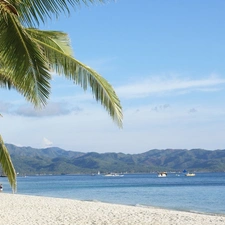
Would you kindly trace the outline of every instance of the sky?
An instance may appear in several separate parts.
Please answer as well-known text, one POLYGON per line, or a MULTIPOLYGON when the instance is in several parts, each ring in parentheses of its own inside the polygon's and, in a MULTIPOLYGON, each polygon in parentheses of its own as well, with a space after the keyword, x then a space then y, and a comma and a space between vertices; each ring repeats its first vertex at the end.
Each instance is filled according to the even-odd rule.
POLYGON ((42 148, 54 146, 67 150, 86 152, 120 152, 132 154, 142 153, 152 149, 189 149, 198 148, 211 150, 220 149, 225 149, 225 44, 225 0, 186 0, 118 0, 78 8, 68 17, 63 15, 57 20, 48 20, 46 25, 41 25, 41 29, 62 31, 68 33, 74 53, 75 58, 94 69, 105 78, 114 88, 121 102, 123 109, 123 129, 118 128, 101 104, 95 100, 89 90, 84 93, 83 89, 62 77, 53 74, 52 87, 52 92, 45 109, 37 110, 18 93, 13 90, 0 89, 0 113, 4 117, 0 117, 0 133, 5 142, 21 146, 30 146, 36 148, 42 148))

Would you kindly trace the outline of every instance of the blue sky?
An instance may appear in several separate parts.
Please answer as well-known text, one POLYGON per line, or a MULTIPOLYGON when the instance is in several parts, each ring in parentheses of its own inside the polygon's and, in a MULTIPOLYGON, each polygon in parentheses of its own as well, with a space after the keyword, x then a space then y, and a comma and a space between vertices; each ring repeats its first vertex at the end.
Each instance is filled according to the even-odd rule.
POLYGON ((14 91, 0 89, 0 112, 3 116, 0 120, 0 132, 5 142, 23 146, 39 147, 56 146, 67 150, 80 151, 139 153, 154 149, 176 148, 189 149, 193 148, 216 149, 225 149, 225 100, 225 1, 221 0, 191 0, 187 1, 175 0, 154 1, 150 0, 119 0, 109 1, 105 4, 84 6, 72 12, 69 18, 63 15, 57 20, 48 21, 41 29, 58 30, 68 33, 76 58, 96 70, 112 84, 122 103, 124 116, 123 129, 119 129, 113 122, 101 105, 95 101, 89 91, 85 92, 79 87, 61 77, 53 76, 52 87, 52 93, 47 106, 44 110, 35 111, 31 105, 25 101, 21 95, 14 91))

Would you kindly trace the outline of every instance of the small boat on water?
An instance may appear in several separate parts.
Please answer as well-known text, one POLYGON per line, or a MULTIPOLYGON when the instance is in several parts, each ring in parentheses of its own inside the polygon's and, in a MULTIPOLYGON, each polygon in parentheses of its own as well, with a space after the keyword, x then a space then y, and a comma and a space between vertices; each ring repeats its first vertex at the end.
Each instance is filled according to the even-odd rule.
POLYGON ((158 172, 158 177, 167 177, 167 173, 165 172, 160 172, 159 174, 158 172))
POLYGON ((186 173, 185 176, 187 176, 191 177, 195 176, 195 173, 186 173))
POLYGON ((94 176, 98 175, 99 177, 101 174, 99 170, 97 174, 93 173, 90 175, 94 176))
POLYGON ((113 173, 108 173, 110 174, 105 174, 105 176, 110 177, 123 177, 124 175, 123 174, 113 173))

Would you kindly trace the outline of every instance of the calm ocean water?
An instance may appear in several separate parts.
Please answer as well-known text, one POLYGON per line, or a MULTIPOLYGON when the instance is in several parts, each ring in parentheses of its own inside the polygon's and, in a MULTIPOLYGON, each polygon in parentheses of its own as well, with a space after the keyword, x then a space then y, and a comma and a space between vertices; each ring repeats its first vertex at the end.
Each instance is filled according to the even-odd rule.
MULTIPOLYGON (((225 173, 197 173, 195 177, 185 177, 183 173, 178 176, 175 174, 170 174, 165 178, 158 178, 156 174, 126 174, 122 177, 108 177, 100 175, 92 176, 85 175, 63 176, 36 176, 18 177, 17 181, 18 187, 17 193, 21 194, 53 197, 75 199, 93 201, 98 201, 123 204, 128 205, 134 205, 153 206, 174 209, 189 211, 194 211, 208 213, 214 213, 225 214, 225 173)), ((4 184, 4 192, 10 193, 11 191, 10 187, 6 178, 0 178, 0 183, 4 184)))

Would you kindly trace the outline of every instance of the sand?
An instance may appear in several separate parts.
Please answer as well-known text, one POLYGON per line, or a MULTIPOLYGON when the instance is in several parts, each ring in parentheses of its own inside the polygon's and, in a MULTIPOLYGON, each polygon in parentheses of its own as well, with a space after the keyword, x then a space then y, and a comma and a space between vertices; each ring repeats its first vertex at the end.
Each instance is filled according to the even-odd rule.
POLYGON ((161 208, 148 207, 128 206, 98 202, 93 202, 65 199, 45 197, 33 196, 14 194, 0 193, 0 200, 1 204, 0 211, 0 225, 77 225, 152 225, 196 225, 200 224, 223 225, 225 224, 225 216, 221 215, 210 215, 202 214, 180 211, 160 209, 161 208))

